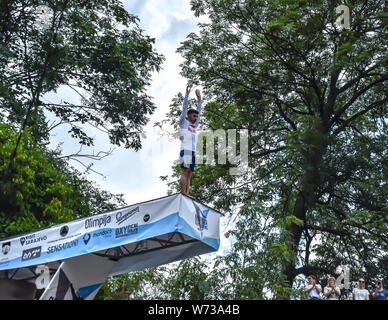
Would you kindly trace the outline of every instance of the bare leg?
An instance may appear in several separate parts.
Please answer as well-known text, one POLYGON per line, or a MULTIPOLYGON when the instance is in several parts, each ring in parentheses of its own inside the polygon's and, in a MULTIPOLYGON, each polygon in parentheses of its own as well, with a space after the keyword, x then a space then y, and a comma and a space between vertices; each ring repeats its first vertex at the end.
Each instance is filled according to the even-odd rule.
POLYGON ((182 193, 187 195, 188 194, 187 189, 187 168, 183 167, 182 169, 181 167, 181 175, 180 179, 181 191, 182 193))
POLYGON ((187 178, 187 190, 186 188, 187 192, 187 195, 189 195, 189 191, 191 182, 191 177, 192 173, 191 169, 188 169, 187 178))
POLYGON ((180 183, 181 185, 181 190, 185 195, 189 195, 190 182, 192 173, 191 169, 183 167, 181 173, 180 183))

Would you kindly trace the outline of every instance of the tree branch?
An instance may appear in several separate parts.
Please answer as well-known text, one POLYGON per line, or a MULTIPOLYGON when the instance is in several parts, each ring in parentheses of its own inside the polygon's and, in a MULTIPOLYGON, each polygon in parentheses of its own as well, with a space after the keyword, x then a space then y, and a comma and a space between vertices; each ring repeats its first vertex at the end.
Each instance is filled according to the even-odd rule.
POLYGON ((335 274, 335 270, 324 268, 319 266, 307 265, 302 267, 294 269, 294 276, 296 276, 300 274, 305 274, 303 275, 308 276, 317 272, 321 272, 326 274, 333 275, 335 274))
POLYGON ((371 104, 363 110, 355 114, 348 119, 344 121, 342 125, 336 129, 333 133, 335 135, 342 131, 343 130, 347 127, 349 123, 366 113, 371 110, 378 105, 388 102, 388 98, 385 98, 385 99, 377 101, 371 104))
POLYGON ((319 231, 325 232, 341 236, 346 236, 350 235, 350 233, 346 231, 342 230, 337 230, 323 227, 312 225, 306 224, 306 228, 319 231))
POLYGON ((367 86, 360 90, 355 94, 353 96, 342 108, 336 111, 334 111, 335 116, 332 120, 331 119, 330 126, 334 124, 339 118, 355 101, 363 94, 371 88, 377 84, 385 81, 388 80, 388 73, 386 76, 379 79, 371 83, 367 86))
POLYGON ((339 94, 346 91, 347 90, 356 83, 357 83, 363 78, 367 78, 365 77, 371 76, 369 73, 380 66, 379 64, 376 64, 364 72, 361 72, 359 76, 355 78, 350 80, 336 92, 339 94))

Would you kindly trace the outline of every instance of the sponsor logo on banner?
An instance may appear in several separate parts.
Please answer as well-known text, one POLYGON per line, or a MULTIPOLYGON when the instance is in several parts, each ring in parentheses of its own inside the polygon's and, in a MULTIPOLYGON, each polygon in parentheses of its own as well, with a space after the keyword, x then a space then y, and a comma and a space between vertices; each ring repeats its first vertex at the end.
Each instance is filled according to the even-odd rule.
POLYGON ((131 217, 136 213, 139 212, 139 206, 137 206, 137 207, 131 210, 127 211, 125 210, 116 214, 116 223, 119 224, 120 224, 125 221, 131 217))
POLYGON ((10 252, 11 246, 11 242, 6 242, 2 244, 2 252, 4 255, 8 254, 9 250, 10 252))
POLYGON ((104 227, 110 223, 111 221, 111 216, 109 215, 104 215, 101 217, 95 217, 89 218, 85 220, 85 229, 97 227, 99 228, 104 227))
POLYGON ((207 215, 208 217, 209 209, 205 210, 202 211, 197 204, 193 201, 193 205, 194 205, 196 211, 195 216, 195 223, 197 226, 198 230, 202 232, 204 229, 208 230, 207 215))
POLYGON ((136 222, 135 224, 129 225, 124 227, 116 228, 115 233, 115 238, 118 238, 127 236, 135 234, 139 233, 138 232, 138 225, 136 222))
POLYGON ((53 246, 48 247, 47 252, 47 254, 50 254, 58 252, 72 248, 78 246, 78 239, 75 240, 63 243, 58 244, 53 246))
POLYGON ((40 257, 41 253, 41 246, 37 247, 36 247, 24 250, 22 253, 22 261, 25 261, 35 259, 40 257))
POLYGON ((148 214, 144 215, 143 220, 144 222, 148 222, 150 220, 150 216, 151 215, 148 214))
POLYGON ((20 238, 20 242, 22 246, 27 245, 33 244, 38 242, 47 240, 47 235, 39 236, 37 238, 35 234, 31 234, 31 235, 24 236, 20 238))
POLYGON ((87 245, 91 238, 91 237, 90 233, 88 233, 84 235, 83 238, 84 243, 87 245))
POLYGON ((101 237, 108 238, 112 236, 112 229, 108 229, 110 230, 105 230, 97 232, 93 234, 93 238, 103 236, 101 237))
POLYGON ((69 230, 69 227, 65 225, 66 226, 63 226, 60 230, 60 234, 63 238, 64 237, 68 234, 69 230))

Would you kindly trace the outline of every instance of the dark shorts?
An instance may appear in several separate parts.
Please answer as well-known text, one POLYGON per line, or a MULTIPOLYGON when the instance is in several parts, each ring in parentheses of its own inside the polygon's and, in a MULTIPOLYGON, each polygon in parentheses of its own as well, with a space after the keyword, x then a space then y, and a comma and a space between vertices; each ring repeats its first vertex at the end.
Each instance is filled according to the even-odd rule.
POLYGON ((194 171, 196 159, 195 156, 195 151, 185 150, 181 150, 180 153, 180 165, 182 169, 184 167, 192 169, 190 170, 193 171, 194 171))

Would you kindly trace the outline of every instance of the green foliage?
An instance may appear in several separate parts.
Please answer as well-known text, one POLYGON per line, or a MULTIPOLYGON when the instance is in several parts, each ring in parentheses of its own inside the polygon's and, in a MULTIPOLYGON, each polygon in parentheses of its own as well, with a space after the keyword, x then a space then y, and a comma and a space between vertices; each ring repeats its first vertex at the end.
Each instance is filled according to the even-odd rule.
MULTIPOLYGON (((210 21, 200 25, 200 32, 190 34, 178 50, 183 56, 182 75, 204 88, 204 101, 211 101, 203 106, 202 129, 249 129, 249 171, 240 176, 230 176, 229 171, 230 165, 198 165, 192 179, 191 194, 201 200, 228 214, 233 220, 230 234, 233 244, 231 250, 218 265, 215 272, 224 272, 222 288, 230 285, 230 298, 304 298, 300 276, 314 273, 323 278, 334 275, 337 265, 348 265, 351 270, 351 280, 363 275, 370 284, 377 278, 386 278, 386 268, 375 268, 386 259, 388 226, 387 151, 388 77, 386 45, 388 34, 383 12, 386 8, 383 1, 353 1, 349 6, 351 13, 351 30, 341 29, 335 24, 338 14, 334 11, 341 1, 254 1, 190 1, 196 16, 206 14, 210 21)), ((174 99, 168 121, 175 124, 181 101, 174 99)), ((179 168, 173 167, 175 171, 168 181, 171 190, 178 190, 179 168)))
POLYGON ((134 272, 113 277, 106 280, 99 291, 95 299, 98 300, 142 300, 157 296, 157 288, 165 281, 163 275, 163 268, 152 268, 139 272, 134 272), (148 291, 152 289, 152 293, 148 291))
MULTIPOLYGON (((28 129, 23 136, 18 153, 14 161, 14 165, 9 179, 3 187, 4 193, 0 199, 1 203, 0 215, 1 219, 0 228, 0 237, 20 233, 71 220, 75 217, 89 215, 91 208, 83 194, 83 185, 87 182, 77 178, 60 169, 59 164, 55 163, 49 154, 35 145, 28 129)), ((5 124, 0 124, 0 172, 4 172, 17 139, 17 131, 10 126, 5 124)))
POLYGON ((57 0, 53 1, 2 1, 3 9, 0 14, 0 102, 3 112, 11 122, 22 123, 27 118, 27 125, 32 127, 34 137, 38 140, 48 138, 51 129, 46 124, 44 111, 49 111, 69 126, 69 134, 83 144, 88 146, 93 145, 94 138, 87 134, 83 125, 87 123, 106 131, 112 144, 120 145, 137 150, 141 147, 140 138, 141 129, 148 121, 148 115, 153 113, 155 106, 144 92, 149 83, 151 72, 159 70, 163 57, 153 50, 154 40, 144 34, 137 24, 137 18, 124 10, 122 3, 112 0, 83 1, 57 0), (51 103, 41 98, 44 94, 54 92, 65 85, 78 95, 79 103, 75 104, 65 99, 59 103, 51 103))
MULTIPOLYGON (((31 135, 30 130, 26 130, 21 141, 10 177, 5 183, 3 187, 4 192, 0 199, 0 238, 26 232, 109 210, 125 205, 121 195, 113 195, 94 186, 77 172, 68 167, 65 163, 60 161, 51 153, 41 148, 37 147, 31 135)), ((17 139, 17 132, 12 126, 5 124, 0 124, 0 174, 4 172, 17 139)))
MULTIPOLYGON (((386 45, 388 38, 385 3, 381 0, 367 2, 359 0, 347 4, 351 11, 351 30, 341 29, 336 25, 338 0, 279 0, 273 1, 255 0, 237 1, 191 0, 195 16, 207 15, 208 22, 200 24, 200 32, 190 34, 177 51, 183 55, 182 75, 204 88, 205 104, 201 121, 202 129, 249 129, 249 170, 241 176, 230 176, 230 165, 198 165, 192 177, 191 194, 227 214, 230 229, 226 235, 232 243, 230 250, 222 257, 208 259, 194 258, 169 266, 115 277, 106 281, 99 295, 99 299, 305 299, 303 275, 316 274, 322 279, 334 274, 337 265, 349 265, 352 280, 363 277, 370 283, 379 278, 387 283, 388 186, 387 155, 388 73, 386 45)), ((144 92, 151 70, 158 70, 162 58, 152 50, 153 40, 143 35, 136 25, 136 18, 127 13, 115 0, 80 1, 58 1, 47 3, 49 27, 41 28, 38 6, 47 2, 1 1, 0 20, 0 102, 8 121, 21 124, 30 110, 29 123, 36 141, 43 141, 48 135, 43 109, 52 112, 71 126, 70 133, 83 144, 90 145, 94 142, 76 123, 109 124, 108 133, 112 143, 136 149, 140 147, 139 132, 154 107, 144 92), (62 85, 81 87, 82 105, 77 106, 66 101, 59 105, 44 103, 40 98, 45 93, 54 91, 62 85), (117 28, 116 22, 126 27, 117 28)), ((91 207, 100 201, 85 202, 80 191, 86 187, 62 164, 55 166, 50 153, 38 149, 28 131, 24 137, 9 182, 3 187, 7 192, 1 214, 3 233, 7 235, 67 220, 71 216, 89 214, 91 207)), ((2 127, 2 169, 6 164, 16 138, 13 128, 2 127)), ((183 96, 173 99, 168 121, 176 126, 183 96)), ((114 206, 108 195, 87 187, 83 192, 104 199, 103 208, 114 206)), ((172 191, 178 190, 179 166, 175 166, 172 178, 163 177, 172 191)))
POLYGON ((143 271, 120 275, 107 279, 100 290, 96 298, 102 300, 132 300, 147 299, 190 300, 220 299, 223 290, 219 285, 221 282, 220 275, 212 272, 212 265, 198 257, 195 257, 165 266, 148 269, 143 271))
POLYGON ((166 299, 177 300, 201 300, 212 299, 212 295, 216 285, 209 274, 209 266, 198 257, 180 261, 176 268, 171 269, 167 269, 168 273, 166 274, 164 283, 162 289, 167 295, 166 299))

